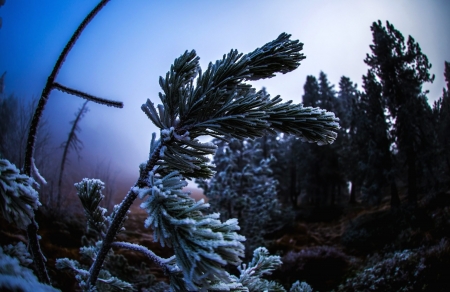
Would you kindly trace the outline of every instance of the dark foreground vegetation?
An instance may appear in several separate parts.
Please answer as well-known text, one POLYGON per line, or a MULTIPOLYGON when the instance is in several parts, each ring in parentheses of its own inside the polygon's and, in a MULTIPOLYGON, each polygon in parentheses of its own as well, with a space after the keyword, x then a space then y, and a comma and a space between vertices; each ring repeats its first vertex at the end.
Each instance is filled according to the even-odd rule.
MULTIPOLYGON (((448 239, 450 235, 450 193, 442 193, 435 196, 419 200, 417 207, 413 209, 404 206, 394 211, 390 209, 388 200, 372 207, 359 203, 355 205, 335 208, 339 211, 331 219, 327 214, 334 209, 309 206, 298 207, 297 218, 273 233, 266 234, 264 242, 272 254, 279 254, 282 258, 283 263, 280 269, 274 272, 271 278, 289 287, 297 280, 305 281, 316 291, 448 291, 450 275, 450 244, 448 239), (316 220, 324 215, 325 221, 316 220)), ((77 291, 79 287, 72 274, 54 268, 55 258, 71 257, 83 262, 78 251, 90 237, 86 232, 83 214, 73 214, 71 218, 65 214, 58 216, 38 213, 37 218, 40 223, 40 235, 47 240, 41 242, 42 250, 48 259, 49 273, 54 282, 54 286, 64 291, 77 291)), ((163 291, 169 287, 165 283, 169 280, 157 265, 146 259, 139 253, 126 250, 115 250, 116 254, 110 271, 122 279, 134 283, 138 291, 163 291), (140 290, 151 286, 155 290, 140 290)), ((126 230, 121 236, 121 240, 133 242, 146 246, 161 256, 169 256, 172 250, 162 247, 153 241, 152 232, 142 226, 147 214, 135 206, 125 226, 126 230)), ((3 246, 16 242, 26 242, 26 233, 1 220, 0 243, 3 246)), ((406 196, 400 195, 403 201, 407 200, 406 196)))

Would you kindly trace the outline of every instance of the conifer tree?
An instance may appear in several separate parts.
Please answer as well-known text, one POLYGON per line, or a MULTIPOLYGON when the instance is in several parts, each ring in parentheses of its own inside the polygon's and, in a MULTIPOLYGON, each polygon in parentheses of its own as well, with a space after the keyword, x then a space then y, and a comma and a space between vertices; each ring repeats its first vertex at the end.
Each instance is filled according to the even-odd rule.
POLYGON ((426 117, 428 109, 425 95, 422 91, 422 85, 426 82, 432 82, 435 78, 428 73, 431 66, 426 55, 422 53, 419 45, 410 35, 406 43, 402 34, 387 21, 385 28, 379 20, 371 26, 373 37, 373 43, 370 47, 373 54, 367 55, 365 62, 370 68, 374 75, 378 77, 382 86, 382 94, 391 115, 395 122, 392 126, 396 145, 400 153, 404 156, 407 169, 408 201, 414 205, 417 201, 418 160, 420 145, 425 140, 422 122, 426 117))
POLYGON ((296 139, 294 136, 278 135, 275 140, 273 145, 277 149, 273 153, 275 161, 272 165, 272 169, 274 174, 274 178, 278 181, 278 199, 286 206, 290 206, 293 208, 297 208, 298 200, 302 192, 302 179, 301 166, 304 161, 306 155, 303 151, 301 146, 305 146, 305 150, 308 145, 296 139))
POLYGON ((359 169, 363 175, 363 199, 369 202, 376 203, 380 203, 382 198, 382 187, 388 183, 391 187, 391 207, 398 207, 400 204, 395 178, 395 174, 393 156, 390 149, 391 141, 389 134, 389 126, 384 112, 385 104, 382 98, 382 88, 376 79, 374 74, 369 70, 367 75, 363 76, 363 86, 364 90, 359 105, 358 114, 357 118, 359 127, 353 141, 355 148, 359 148, 361 152, 359 169))
MULTIPOLYGON (((306 156, 299 164, 299 168, 300 176, 303 177, 304 186, 311 202, 316 206, 322 206, 328 204, 335 204, 340 196, 341 187, 344 182, 341 173, 337 148, 332 145, 334 147, 315 147, 312 145, 300 145, 295 142, 296 151, 302 153, 302 157, 306 156)), ((318 81, 314 76, 308 76, 304 87, 303 104, 306 106, 317 106, 332 111, 336 111, 339 107, 334 86, 330 84, 326 75, 324 72, 320 72, 318 81)))
POLYGON ((319 96, 319 84, 315 76, 311 75, 308 75, 305 83, 303 89, 304 87, 304 93, 302 97, 302 101, 305 106, 317 107, 319 102, 320 97, 319 96))
POLYGON ((339 116, 341 128, 339 131, 339 138, 338 148, 342 175, 351 183, 350 200, 351 204, 356 203, 356 191, 361 184, 361 178, 360 171, 358 170, 359 152, 359 147, 353 147, 352 141, 358 137, 356 133, 358 125, 356 117, 359 113, 357 107, 360 98, 360 94, 357 89, 357 85, 352 82, 348 77, 342 76, 339 83, 337 116, 339 116))
MULTIPOLYGON (((316 206, 320 205, 321 197, 321 186, 320 182, 321 178, 321 164, 322 159, 320 150, 321 150, 306 144, 293 142, 292 146, 295 150, 296 153, 304 153, 305 158, 299 162, 299 166, 298 170, 303 178, 302 185, 306 192, 309 201, 316 206)), ((302 96, 303 104, 306 106, 318 106, 321 102, 320 87, 316 77, 311 75, 308 75, 304 87, 304 95, 302 96)))
POLYGON ((450 133, 450 62, 445 62, 445 68, 444 75, 446 83, 446 88, 443 89, 442 97, 437 100, 434 104, 433 110, 437 135, 438 145, 435 156, 440 158, 436 163, 438 166, 439 178, 447 188, 450 187, 450 139, 448 133, 450 133))

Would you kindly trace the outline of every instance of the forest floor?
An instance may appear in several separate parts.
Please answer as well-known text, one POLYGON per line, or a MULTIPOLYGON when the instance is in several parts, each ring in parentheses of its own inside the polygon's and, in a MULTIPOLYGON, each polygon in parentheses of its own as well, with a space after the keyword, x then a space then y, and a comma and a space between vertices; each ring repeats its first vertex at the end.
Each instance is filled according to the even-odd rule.
MULTIPOLYGON (((343 278, 349 275, 351 265, 354 272, 356 266, 360 268, 365 260, 371 255, 378 252, 383 252, 383 247, 390 241, 397 242, 397 248, 409 248, 421 246, 429 242, 436 243, 446 235, 445 231, 433 231, 437 224, 427 226, 422 225, 408 233, 414 242, 404 243, 399 243, 397 238, 390 238, 392 232, 397 236, 398 231, 390 229, 385 225, 392 221, 389 203, 384 203, 378 206, 372 207, 360 205, 342 207, 335 219, 324 222, 317 222, 301 219, 297 220, 271 236, 267 243, 270 252, 278 254, 289 262, 287 256, 290 252, 297 256, 293 263, 287 263, 285 268, 281 272, 286 274, 275 273, 273 278, 280 281, 287 287, 296 279, 302 279, 302 270, 307 267, 298 267, 298 258, 302 253, 306 256, 305 251, 319 252, 320 257, 342 258, 347 264, 340 266, 333 262, 336 269, 342 269, 342 273, 335 275, 335 280, 323 285, 322 291, 328 291, 331 287, 336 288, 343 278), (386 237, 385 242, 379 243, 369 236, 363 240, 356 236, 358 243, 354 246, 350 240, 344 241, 343 237, 348 236, 350 227, 370 230, 371 222, 377 219, 383 230, 379 231, 373 229, 373 236, 386 237)), ((86 233, 86 219, 80 214, 44 215, 38 211, 37 220, 40 226, 39 233, 42 237, 41 246, 44 254, 48 260, 47 264, 51 278, 55 280, 54 285, 64 291, 74 291, 78 290, 73 273, 66 271, 59 271, 54 268, 56 259, 66 257, 80 261, 79 249, 83 245, 81 240, 86 233)), ((125 231, 119 236, 119 240, 140 244, 150 249, 158 255, 164 257, 172 256, 171 248, 163 247, 153 241, 152 231, 144 227, 144 221, 147 217, 146 212, 139 208, 139 202, 134 202, 129 217, 125 224, 125 231)), ((125 250, 115 250, 115 254, 124 254, 126 261, 136 270, 129 270, 130 274, 123 277, 135 277, 137 272, 140 276, 140 280, 148 283, 167 280, 161 269, 140 254, 125 250), (153 275, 145 278, 143 272, 153 275)), ((0 246, 20 241, 26 242, 26 234, 22 231, 15 228, 2 219, 0 223, 0 246)), ((314 277, 318 277, 318 286, 323 278, 323 271, 333 268, 328 261, 318 261, 317 271, 317 275, 305 275, 303 279, 315 283, 314 277)), ((441 207, 450 205, 446 198, 445 203, 432 203, 440 206, 428 211, 427 218, 443 212, 441 207)), ((313 207, 302 207, 297 212, 312 212, 313 207)), ((448 207, 444 217, 448 220, 448 207)), ((421 214, 414 214, 414 216, 420 219, 421 214)), ((115 269, 120 269, 120 265, 116 263, 115 269)), ((124 258, 119 258, 116 262, 121 262, 124 258)))

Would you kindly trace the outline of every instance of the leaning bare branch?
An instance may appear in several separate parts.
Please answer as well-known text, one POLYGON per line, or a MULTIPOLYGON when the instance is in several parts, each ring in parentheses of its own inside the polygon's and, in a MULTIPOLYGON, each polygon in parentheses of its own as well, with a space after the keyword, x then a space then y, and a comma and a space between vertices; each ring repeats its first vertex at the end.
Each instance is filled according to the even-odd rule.
MULTIPOLYGON (((85 28, 95 16, 110 0, 102 0, 86 17, 74 33, 60 55, 51 73, 48 78, 44 88, 32 119, 28 135, 26 149, 24 166, 23 168, 26 175, 30 176, 32 165, 32 157, 33 159, 37 131, 42 115, 50 93, 53 88, 54 82, 59 71, 63 63, 69 52, 85 28)), ((37 232, 38 227, 36 222, 32 222, 28 227, 27 233, 28 235, 30 248, 33 252, 33 256, 37 272, 40 282, 48 284, 50 281, 45 264, 44 257, 40 249, 37 232)))

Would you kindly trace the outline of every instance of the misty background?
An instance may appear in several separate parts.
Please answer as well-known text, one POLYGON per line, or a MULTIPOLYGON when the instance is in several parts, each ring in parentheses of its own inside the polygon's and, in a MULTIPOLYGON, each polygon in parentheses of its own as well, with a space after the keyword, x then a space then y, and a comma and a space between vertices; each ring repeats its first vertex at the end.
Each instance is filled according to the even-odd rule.
MULTIPOLYGON (((361 85, 361 76, 367 72, 367 65, 363 62, 372 41, 370 26, 375 21, 390 22, 407 37, 412 34, 433 65, 431 71, 436 77, 433 84, 425 84, 424 89, 429 90, 428 99, 430 105, 440 97, 444 86, 444 60, 450 60, 450 20, 448 16, 450 2, 445 0, 423 1, 322 1, 167 1, 161 2, 139 1, 112 1, 90 23, 68 56, 56 80, 63 85, 101 97, 122 101, 125 107, 121 110, 88 102, 89 110, 79 124, 81 131, 78 136, 83 143, 80 160, 72 153, 70 168, 66 173, 70 185, 83 177, 97 173, 108 166, 112 177, 116 178, 116 194, 119 201, 138 177, 138 166, 147 159, 151 135, 156 129, 139 108, 148 98, 158 104, 159 77, 167 72, 174 59, 187 50, 196 49, 203 69, 232 49, 247 53, 274 39, 283 31, 304 43, 303 53, 308 57, 295 72, 252 83, 258 89, 264 86, 272 97, 279 94, 285 100, 300 102, 307 75, 317 75, 321 70, 326 73, 331 84, 337 84, 342 74, 361 85)), ((39 97, 57 58, 74 31, 98 1, 40 1, 8 0, 0 9, 2 24, 0 31, 0 74, 6 71, 2 98, 13 94, 24 102, 39 97)), ((66 140, 75 113, 84 101, 79 98, 55 90, 51 94, 44 114, 47 121, 56 163, 60 163, 62 149, 57 147, 66 140)))

